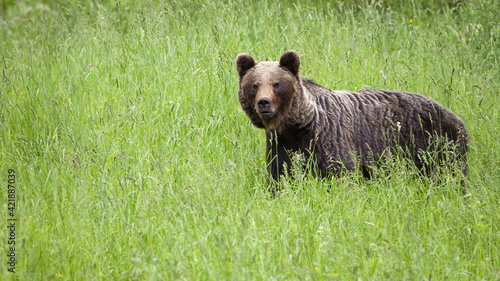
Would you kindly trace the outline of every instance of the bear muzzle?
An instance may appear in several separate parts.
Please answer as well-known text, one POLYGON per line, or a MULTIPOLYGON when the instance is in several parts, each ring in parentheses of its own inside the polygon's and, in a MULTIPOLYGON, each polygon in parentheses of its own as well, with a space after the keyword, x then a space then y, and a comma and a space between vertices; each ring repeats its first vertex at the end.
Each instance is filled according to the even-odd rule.
POLYGON ((274 111, 272 107, 272 103, 270 98, 266 97, 262 97, 257 100, 257 113, 258 113, 260 117, 269 118, 273 116, 274 115, 274 111))

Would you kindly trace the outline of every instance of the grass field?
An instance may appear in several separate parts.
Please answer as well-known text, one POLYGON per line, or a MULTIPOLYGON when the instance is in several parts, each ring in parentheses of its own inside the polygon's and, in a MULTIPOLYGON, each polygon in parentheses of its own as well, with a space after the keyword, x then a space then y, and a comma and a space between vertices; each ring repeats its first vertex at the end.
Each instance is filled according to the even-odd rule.
POLYGON ((106 3, 68 1, 61 4, 42 4, 34 0, 21 3, 4 1, 0 16, 0 205, 0 280, 280 280, 500 280, 500 124, 499 113, 500 3, 495 0, 486 1, 472 0, 447 4, 443 1, 368 3, 363 2, 331 3, 324 1, 250 3, 237 1, 149 3, 122 1, 106 3), (233 60, 244 51, 261 60, 276 60, 286 50, 295 49, 302 58, 301 74, 331 89, 394 89, 421 93, 448 107, 464 120, 470 136, 468 190, 463 196, 459 179, 445 174, 439 183, 416 176, 398 160, 391 164, 391 174, 370 181, 360 180, 355 175, 323 180, 306 176, 283 182, 283 189, 272 199, 267 192, 264 131, 253 128, 237 102, 237 75, 233 60), (7 264, 13 255, 16 264, 7 264))

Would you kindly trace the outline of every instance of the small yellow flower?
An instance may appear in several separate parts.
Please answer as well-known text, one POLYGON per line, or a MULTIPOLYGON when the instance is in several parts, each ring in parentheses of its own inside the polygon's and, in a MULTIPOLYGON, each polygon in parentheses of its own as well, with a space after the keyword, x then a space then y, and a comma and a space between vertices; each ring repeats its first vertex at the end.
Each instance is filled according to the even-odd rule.
POLYGON ((417 28, 419 28, 418 24, 416 27, 417 28))
POLYGON ((114 95, 112 98, 113 99, 115 99, 114 95))
POLYGON ((411 19, 408 21, 411 23, 413 23, 413 20, 411 19))
POLYGON ((47 208, 49 207, 45 207, 45 210, 49 209, 47 208))
POLYGON ((317 270, 319 270, 319 268, 317 267, 314 268, 317 270))
POLYGON ((24 93, 20 92, 20 96, 21 95, 24 93))
POLYGON ((338 273, 335 273, 334 276, 338 276, 338 273))
POLYGON ((64 276, 61 274, 57 275, 62 278, 64 276))

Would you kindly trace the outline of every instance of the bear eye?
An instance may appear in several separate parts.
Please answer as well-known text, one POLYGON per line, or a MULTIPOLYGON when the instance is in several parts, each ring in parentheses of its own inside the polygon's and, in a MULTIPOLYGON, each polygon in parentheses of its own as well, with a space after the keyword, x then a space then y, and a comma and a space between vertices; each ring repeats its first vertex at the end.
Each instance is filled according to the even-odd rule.
POLYGON ((255 90, 257 90, 259 87, 259 85, 257 84, 255 84, 251 87, 255 90))
POLYGON ((274 89, 278 89, 279 87, 279 83, 274 83, 273 86, 274 89))

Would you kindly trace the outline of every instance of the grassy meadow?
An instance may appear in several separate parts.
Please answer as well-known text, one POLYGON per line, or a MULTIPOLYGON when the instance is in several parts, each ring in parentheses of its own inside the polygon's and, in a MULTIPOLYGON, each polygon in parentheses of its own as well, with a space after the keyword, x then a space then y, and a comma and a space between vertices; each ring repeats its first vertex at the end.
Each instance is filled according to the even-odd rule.
POLYGON ((153 2, 113 1, 102 3, 75 0, 60 3, 4 1, 0 14, 0 215, 0 280, 424 280, 500 280, 500 99, 500 2, 492 0, 399 2, 259 1, 183 1, 153 2), (282 190, 273 199, 267 191, 264 130, 253 128, 237 102, 237 75, 233 59, 240 53, 249 53, 258 60, 276 60, 287 50, 295 49, 302 59, 301 74, 333 90, 394 89, 421 93, 448 107, 465 121, 470 137, 468 188, 465 197, 461 191, 460 178, 445 173, 439 182, 415 176, 413 170, 397 159, 387 165, 391 173, 369 181, 351 175, 330 179, 317 179, 295 170, 296 179, 282 182, 282 190), (9 272, 10 252, 15 254, 15 273, 9 272), (9 175, 15 175, 14 192, 8 193, 9 175), (7 204, 14 194, 15 210, 7 204), (7 226, 16 218, 14 233, 7 226))

